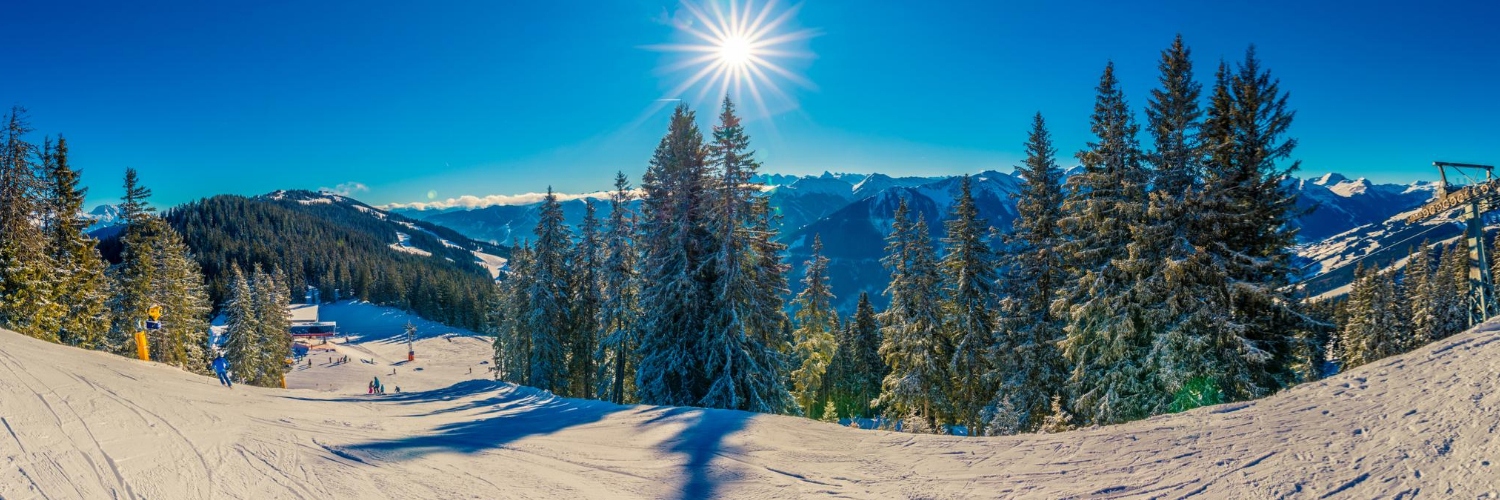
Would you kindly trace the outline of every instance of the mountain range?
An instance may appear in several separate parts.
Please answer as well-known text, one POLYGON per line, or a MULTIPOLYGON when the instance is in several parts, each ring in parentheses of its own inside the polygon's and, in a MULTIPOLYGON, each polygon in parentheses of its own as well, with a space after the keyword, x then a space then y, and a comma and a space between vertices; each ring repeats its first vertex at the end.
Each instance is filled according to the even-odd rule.
MULTIPOLYGON (((799 275, 808 257, 813 234, 821 236, 830 265, 830 279, 841 310, 850 310, 860 291, 869 292, 878 306, 884 301, 881 293, 889 276, 879 263, 895 209, 902 200, 926 221, 935 239, 942 235, 944 221, 958 192, 959 177, 893 177, 881 174, 824 173, 819 175, 760 174, 754 181, 766 185, 772 207, 781 217, 782 240, 789 245, 789 261, 799 275)), ((1394 217, 1421 205, 1433 197, 1436 183, 1421 181, 1409 184, 1378 184, 1363 178, 1352 179, 1335 172, 1316 177, 1288 179, 1286 186, 1297 193, 1298 256, 1310 289, 1322 294, 1343 285, 1352 275, 1346 265, 1368 258, 1389 262, 1387 254, 1370 255, 1373 249, 1386 248, 1387 253, 1396 252, 1396 242, 1420 232, 1437 240, 1455 236, 1458 230, 1446 231, 1442 220, 1409 228, 1394 217)), ((421 211, 401 208, 393 212, 453 229, 473 239, 509 246, 528 239, 537 219, 537 205, 493 206, 470 210, 421 211)), ((973 190, 981 217, 998 230, 1007 231, 1017 215, 1014 197, 1022 180, 1014 174, 988 171, 973 175, 973 190)), ((563 202, 565 220, 574 227, 582 220, 585 200, 563 202)))

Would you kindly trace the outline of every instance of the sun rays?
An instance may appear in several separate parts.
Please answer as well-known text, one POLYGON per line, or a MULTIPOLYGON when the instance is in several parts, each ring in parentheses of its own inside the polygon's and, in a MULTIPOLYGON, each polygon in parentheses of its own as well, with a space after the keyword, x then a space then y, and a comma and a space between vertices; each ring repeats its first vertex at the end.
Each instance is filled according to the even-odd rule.
POLYGON ((646 48, 673 54, 679 58, 662 69, 671 79, 686 75, 665 97, 697 104, 713 102, 727 94, 737 101, 750 103, 760 116, 771 116, 773 112, 795 108, 797 102, 781 85, 787 83, 809 89, 816 87, 787 62, 804 62, 814 57, 805 47, 805 42, 819 34, 816 30, 795 28, 793 23, 801 4, 784 8, 775 0, 769 0, 757 8, 757 1, 710 0, 700 3, 685 0, 679 13, 669 21, 684 41, 677 43, 650 46, 646 48))

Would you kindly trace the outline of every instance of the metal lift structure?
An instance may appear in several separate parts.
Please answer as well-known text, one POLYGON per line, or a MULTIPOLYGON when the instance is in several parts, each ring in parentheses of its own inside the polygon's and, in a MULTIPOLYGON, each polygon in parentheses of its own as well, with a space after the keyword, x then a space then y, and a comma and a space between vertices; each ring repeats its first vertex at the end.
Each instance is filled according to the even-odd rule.
POLYGON ((1500 310, 1497 306, 1490 259, 1484 232, 1483 215, 1500 206, 1500 179, 1495 179, 1493 172, 1495 166, 1437 161, 1432 164, 1439 170, 1440 180, 1436 198, 1419 209, 1406 219, 1407 224, 1416 224, 1442 215, 1459 208, 1465 209, 1462 218, 1466 225, 1465 237, 1469 254, 1468 292, 1469 304, 1468 312, 1470 326, 1476 325, 1495 315, 1500 310), (1449 183, 1449 170, 1468 183, 1455 185, 1449 183), (1482 171, 1482 179, 1477 176, 1482 171))

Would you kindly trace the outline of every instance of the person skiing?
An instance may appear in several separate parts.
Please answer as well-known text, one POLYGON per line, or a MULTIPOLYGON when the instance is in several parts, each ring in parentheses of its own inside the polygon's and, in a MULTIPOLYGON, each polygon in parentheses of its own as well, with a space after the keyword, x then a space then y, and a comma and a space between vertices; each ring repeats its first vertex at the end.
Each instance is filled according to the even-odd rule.
POLYGON ((374 377, 372 384, 373 388, 375 394, 383 394, 383 389, 379 380, 378 377, 374 377))
POLYGON ((220 354, 213 360, 212 367, 222 385, 232 388, 232 383, 227 374, 228 372, 228 361, 220 354))

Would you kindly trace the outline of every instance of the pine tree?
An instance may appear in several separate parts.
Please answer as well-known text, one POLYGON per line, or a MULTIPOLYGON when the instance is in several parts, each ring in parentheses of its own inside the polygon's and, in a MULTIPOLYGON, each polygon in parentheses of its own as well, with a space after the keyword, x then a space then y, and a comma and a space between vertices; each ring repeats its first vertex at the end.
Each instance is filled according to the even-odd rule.
POLYGON ((1354 367, 1349 363, 1357 358, 1362 359, 1366 335, 1373 327, 1371 320, 1375 306, 1370 277, 1362 262, 1358 262, 1355 267, 1349 291, 1343 307, 1343 316, 1340 329, 1335 336, 1334 340, 1327 350, 1330 361, 1337 362, 1341 371, 1354 367))
POLYGON ((1349 316, 1340 340, 1340 360, 1343 370, 1351 369, 1390 356, 1406 352, 1417 346, 1406 318, 1409 313, 1405 297, 1395 279, 1395 272, 1376 269, 1356 269, 1356 279, 1351 288, 1349 316))
POLYGON ((790 412, 797 408, 796 402, 785 385, 792 368, 791 358, 794 350, 793 320, 786 313, 786 296, 790 295, 788 274, 791 267, 785 263, 786 245, 779 241, 779 216, 774 214, 768 197, 754 197, 751 204, 749 234, 754 257, 751 263, 755 293, 751 298, 755 338, 760 356, 766 360, 761 370, 755 374, 760 380, 758 384, 780 413, 790 412))
POLYGON ((695 123, 695 114, 681 105, 675 109, 667 132, 656 149, 641 184, 644 196, 637 240, 641 247, 640 303, 644 306, 640 326, 639 361, 636 372, 637 400, 646 404, 687 406, 697 404, 703 387, 707 385, 697 354, 709 305, 708 291, 701 278, 710 248, 706 220, 709 180, 706 173, 704 140, 695 123))
POLYGON ((508 260, 507 267, 502 269, 494 284, 494 293, 489 297, 489 301, 486 305, 484 333, 492 337, 491 346, 492 350, 490 372, 494 380, 508 379, 503 368, 507 363, 510 354, 509 350, 511 325, 509 321, 511 313, 508 308, 510 303, 509 288, 510 281, 506 278, 509 274, 507 268, 513 268, 514 253, 508 260))
POLYGON ((133 335, 147 318, 150 307, 161 306, 161 328, 147 333, 152 360, 206 374, 207 367, 204 352, 207 343, 208 315, 210 308, 201 269, 179 234, 162 219, 154 215, 146 199, 151 191, 139 185, 134 169, 126 169, 126 200, 121 211, 127 222, 122 239, 121 264, 111 270, 115 294, 109 303, 113 323, 105 342, 105 349, 125 355, 132 355, 134 351, 133 335))
POLYGON ((629 182, 622 172, 617 172, 614 191, 610 199, 611 209, 604 236, 604 251, 601 289, 602 293, 599 317, 600 335, 598 394, 607 396, 609 401, 620 404, 634 399, 634 380, 631 376, 637 363, 635 348, 637 341, 637 322, 641 312, 637 301, 638 287, 635 250, 633 242, 634 216, 628 205, 631 199, 629 182))
POLYGON ((532 339, 527 329, 528 312, 531 302, 527 293, 532 283, 532 251, 528 242, 524 242, 513 250, 507 264, 508 272, 498 284, 496 312, 494 316, 496 339, 494 343, 495 352, 494 361, 497 379, 520 384, 528 383, 530 375, 531 344, 532 339))
POLYGON ((1054 396, 1051 402, 1050 408, 1037 431, 1043 433, 1055 433, 1064 432, 1075 429, 1076 425, 1073 422, 1075 417, 1065 410, 1061 402, 1061 396, 1054 396))
POLYGON ((1225 387, 1231 398, 1240 399, 1259 396, 1296 383, 1295 360, 1302 331, 1315 326, 1303 312, 1289 285, 1293 271, 1291 250, 1297 231, 1289 223, 1295 211, 1296 195, 1285 181, 1299 166, 1299 161, 1284 167, 1279 164, 1290 157, 1297 141, 1286 136, 1294 115, 1287 107, 1287 95, 1279 90, 1279 82, 1262 69, 1252 46, 1234 72, 1220 64, 1201 136, 1208 153, 1204 166, 1205 196, 1198 219, 1208 254, 1227 277, 1228 322, 1237 333, 1232 342, 1248 372, 1243 385, 1225 387))
POLYGON ((1429 336, 1424 342, 1445 338, 1468 329, 1468 310, 1469 306, 1468 287, 1468 256, 1460 241, 1450 246, 1442 254, 1439 268, 1430 278, 1430 300, 1434 306, 1432 330, 1426 332, 1429 336))
POLYGON ((758 214, 752 204, 754 189, 749 182, 758 167, 732 101, 726 97, 708 149, 710 162, 719 176, 708 213, 713 251, 704 267, 705 277, 702 282, 710 285, 705 331, 694 356, 701 360, 707 386, 697 403, 705 407, 779 413, 796 409, 785 386, 785 363, 775 338, 786 319, 780 294, 787 289, 779 246, 768 247, 775 235, 766 218, 771 216, 767 209, 758 214))
POLYGON ((24 107, 13 107, 6 124, 0 154, 0 236, 0 298, 0 326, 31 336, 55 342, 59 341, 58 332, 65 308, 53 301, 52 281, 49 277, 53 265, 46 252, 47 238, 35 221, 42 217, 45 208, 38 203, 45 188, 35 160, 38 154, 36 146, 28 142, 25 136, 31 132, 24 107))
POLYGON ((124 176, 124 192, 120 206, 121 222, 128 225, 138 222, 145 216, 156 211, 146 200, 153 194, 150 189, 140 185, 137 170, 127 167, 124 176))
MULTIPOLYGON (((855 345, 853 326, 853 317, 839 321, 834 333, 833 342, 835 349, 823 378, 824 398, 827 402, 826 408, 832 409, 832 418, 857 417, 856 413, 862 409, 858 407, 854 391, 856 372, 856 363, 853 358, 855 345)), ((822 417, 828 418, 829 414, 822 417)))
POLYGON ((990 354, 993 368, 989 375, 997 385, 997 391, 991 403, 989 433, 1006 434, 1035 430, 1049 414, 1064 379, 1064 362, 1056 344, 1063 338, 1062 321, 1051 310, 1065 279, 1058 251, 1063 242, 1059 224, 1062 217, 1062 173, 1056 162, 1054 149, 1042 115, 1037 113, 1025 147, 1028 157, 1015 171, 1023 180, 1016 197, 1018 216, 1006 240, 1000 266, 1004 269, 1000 320, 996 342, 990 354))
POLYGON ((908 220, 909 209, 903 199, 894 214, 883 263, 892 274, 886 291, 891 303, 879 320, 883 326, 880 353, 888 367, 878 404, 888 409, 891 415, 916 418, 934 429, 948 417, 947 385, 950 379, 949 367, 952 350, 951 341, 943 334, 940 307, 942 300, 939 273, 926 222, 919 214, 915 223, 908 220))
MULTIPOLYGON (((206 375, 209 361, 205 354, 211 307, 200 267, 179 234, 159 219, 153 219, 153 223, 161 226, 153 243, 154 264, 158 269, 157 281, 153 282, 151 302, 162 307, 162 330, 157 332, 158 344, 152 348, 152 359, 206 375)), ((283 297, 283 307, 278 311, 285 326, 286 301, 283 297)), ((286 327, 280 329, 282 337, 286 336, 286 327)))
POLYGON ((1438 310, 1441 306, 1438 299, 1437 286, 1440 281, 1434 277, 1441 276, 1441 272, 1434 273, 1430 242, 1424 241, 1420 246, 1412 248, 1402 274, 1411 312, 1410 321, 1415 337, 1425 339, 1434 339, 1439 328, 1438 321, 1438 310))
POLYGON ((580 227, 579 239, 572 252, 570 279, 572 303, 568 370, 571 382, 569 392, 573 397, 595 398, 596 372, 595 355, 598 348, 600 331, 599 314, 602 300, 600 279, 603 241, 594 201, 585 201, 585 216, 580 227))
POLYGON ((984 376, 992 370, 989 357, 996 326, 994 313, 998 300, 996 260, 992 249, 984 237, 991 230, 980 217, 972 195, 971 179, 966 176, 960 181, 960 192, 946 222, 946 235, 943 241, 946 252, 940 264, 942 280, 945 337, 951 339, 952 352, 947 365, 951 378, 947 388, 957 422, 965 426, 971 436, 983 432, 981 414, 995 392, 995 386, 984 376))
POLYGON ((527 385, 567 396, 566 349, 569 343, 568 319, 571 303, 567 281, 568 269, 567 256, 571 238, 564 223, 562 209, 550 186, 539 211, 539 220, 534 232, 537 239, 532 257, 530 278, 524 293, 529 303, 523 321, 526 333, 530 336, 530 352, 527 385))
POLYGON ((828 399, 835 411, 837 418, 872 418, 876 413, 873 403, 880 394, 882 381, 885 374, 885 364, 879 353, 880 343, 880 327, 867 293, 861 292, 854 315, 844 320, 835 339, 837 345, 827 378, 828 399))
POLYGON ((881 343, 881 328, 867 294, 861 291, 854 317, 849 325, 850 362, 847 369, 850 374, 846 379, 849 384, 847 391, 851 395, 852 403, 845 414, 854 417, 874 417, 876 408, 874 403, 880 394, 883 380, 887 372, 887 367, 880 353, 881 343))
MULTIPOLYGON (((1153 89, 1146 110, 1148 128, 1154 140, 1155 150, 1146 157, 1156 170, 1152 190, 1162 193, 1179 205, 1185 204, 1189 194, 1199 188, 1204 152, 1197 134, 1202 126, 1203 113, 1200 107, 1201 85, 1194 80, 1190 51, 1179 34, 1168 49, 1162 51, 1158 67, 1160 88, 1153 89)), ((1167 213, 1162 218, 1181 217, 1181 213, 1167 213)))
POLYGON ((1071 275, 1071 284, 1064 293, 1066 337, 1061 345, 1063 354, 1073 367, 1067 385, 1072 397, 1073 409, 1085 423, 1108 424, 1143 418, 1158 406, 1159 393, 1151 386, 1147 353, 1153 339, 1140 304, 1131 295, 1135 274, 1115 264, 1131 257, 1127 252, 1133 237, 1131 229, 1143 220, 1146 203, 1146 174, 1135 136, 1138 128, 1119 88, 1112 63, 1106 66, 1100 82, 1091 127, 1097 139, 1077 155, 1084 170, 1069 179, 1070 188, 1065 198, 1060 226, 1067 238, 1063 260, 1071 275))
POLYGON ((1253 394, 1253 361, 1240 356, 1239 340, 1244 334, 1243 325, 1233 323, 1225 312, 1229 304, 1226 273, 1203 248, 1213 244, 1212 234, 1201 234, 1194 217, 1203 212, 1202 176, 1205 154, 1200 138, 1203 114, 1198 104, 1202 86, 1194 81, 1190 52, 1179 35, 1161 55, 1159 88, 1153 90, 1146 111, 1155 150, 1145 157, 1153 167, 1154 178, 1146 212, 1133 231, 1134 237, 1122 266, 1135 275, 1134 300, 1142 313, 1143 329, 1156 333, 1151 340, 1148 369, 1159 396, 1151 399, 1148 413, 1185 410, 1198 405, 1222 403, 1226 391, 1239 400, 1253 394))
POLYGON ((79 186, 79 172, 73 169, 68 160, 68 148, 66 139, 59 137, 56 147, 51 151, 47 180, 50 193, 48 199, 50 217, 47 224, 49 236, 51 260, 54 264, 55 290, 54 301, 66 309, 59 328, 60 342, 87 349, 101 349, 110 323, 108 307, 109 285, 105 275, 106 264, 96 248, 97 241, 83 233, 86 225, 81 215, 87 189, 79 186))
POLYGON ((829 287, 827 273, 828 258, 821 256, 822 244, 820 235, 814 235, 811 258, 807 261, 803 282, 804 288, 792 302, 797 329, 794 333, 797 357, 801 365, 791 373, 794 394, 805 415, 815 419, 821 418, 821 412, 828 401, 825 392, 825 377, 830 378, 829 373, 836 350, 840 347, 834 338, 837 328, 837 316, 831 305, 834 297, 829 287))
POLYGON ((233 279, 229 296, 222 308, 225 319, 225 335, 224 356, 229 364, 234 380, 243 383, 261 379, 260 335, 261 329, 255 299, 248 280, 237 264, 231 264, 233 279))
POLYGON ((274 269, 268 273, 256 269, 252 274, 252 286, 255 302, 258 331, 257 335, 260 375, 252 384, 264 387, 280 387, 288 367, 287 361, 291 355, 290 323, 287 314, 290 304, 290 297, 285 284, 286 278, 280 271, 274 269))

